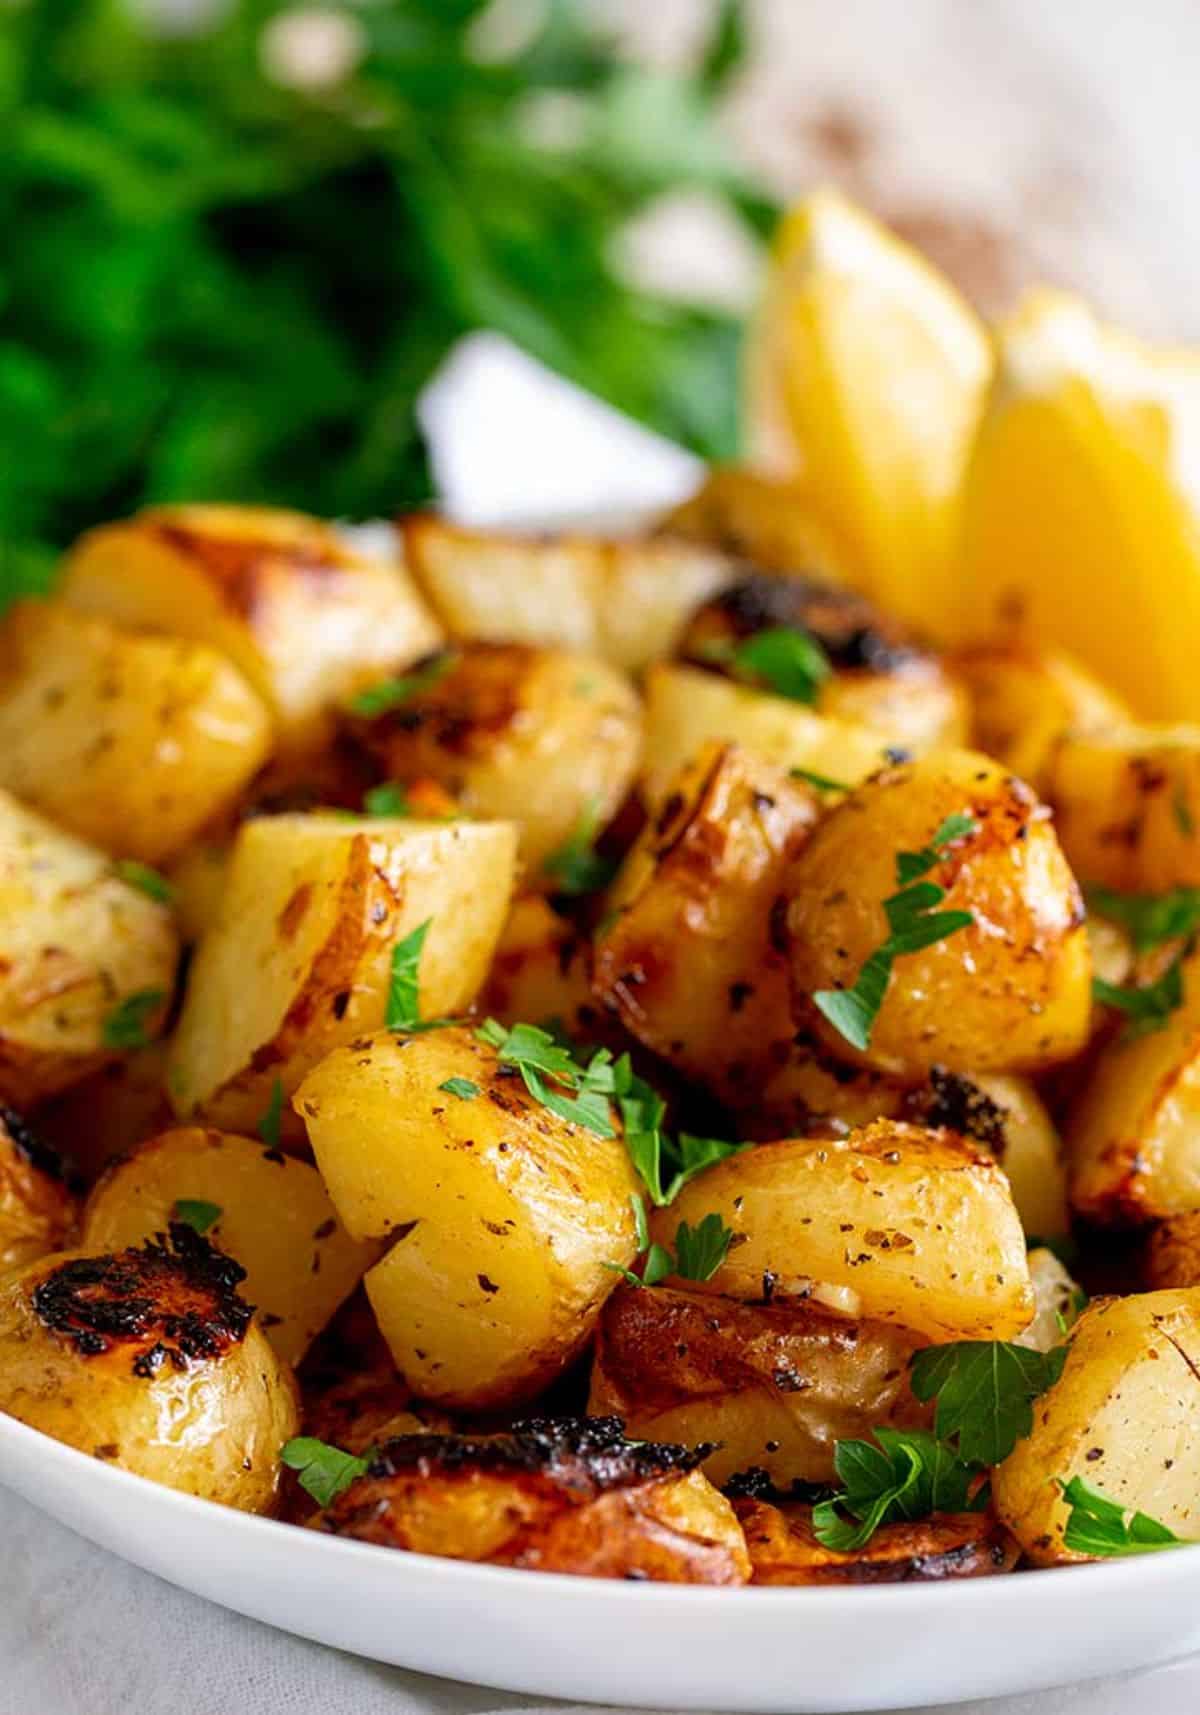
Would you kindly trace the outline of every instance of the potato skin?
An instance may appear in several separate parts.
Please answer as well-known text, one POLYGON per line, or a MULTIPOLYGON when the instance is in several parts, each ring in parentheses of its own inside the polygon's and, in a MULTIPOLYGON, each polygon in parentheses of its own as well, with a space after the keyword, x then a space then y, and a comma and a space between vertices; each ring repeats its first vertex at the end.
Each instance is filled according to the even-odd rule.
POLYGON ((295 1380, 274 1354, 236 1290, 242 1271, 184 1225, 174 1224, 169 1238, 106 1257, 70 1251, 43 1258, 0 1280, 0 1409, 60 1441, 170 1487, 247 1511, 267 1511, 275 1504, 279 1481, 279 1448, 298 1428, 295 1380))
POLYGON ((341 1227, 315 1168, 253 1139, 195 1127, 170 1130, 144 1143, 132 1156, 112 1164, 88 1197, 82 1216, 81 1248, 97 1253, 126 1249, 165 1231, 180 1200, 197 1200, 215 1205, 220 1214, 205 1236, 245 1269, 244 1295, 257 1307, 262 1328, 279 1356, 294 1365, 377 1257, 378 1247, 354 1242, 341 1227))
POLYGON ((671 535, 712 545, 738 561, 792 576, 812 576, 838 586, 861 587, 863 581, 852 550, 820 508, 820 496, 792 476, 782 478, 743 466, 721 465, 710 467, 699 490, 665 516, 661 528, 671 535))
POLYGON ((232 805, 266 758, 271 745, 271 720, 266 706, 233 665, 207 647, 180 640, 132 634, 63 604, 24 602, 9 610, 0 629, 0 784, 71 832, 115 855, 158 865, 180 852, 207 823, 232 805))
POLYGON ((280 748, 294 753, 318 747, 328 730, 331 711, 366 683, 411 664, 439 646, 442 633, 402 567, 357 554, 331 526, 301 514, 266 508, 206 505, 155 508, 86 534, 68 556, 60 586, 62 600, 127 627, 203 642, 230 659, 273 710, 280 748))
POLYGON ((708 746, 680 777, 659 811, 637 839, 608 895, 609 912, 595 940, 594 985, 597 996, 643 1044, 732 1103, 757 1086, 773 1066, 786 1057, 793 1032, 787 961, 775 944, 771 924, 783 881, 820 815, 816 792, 736 746, 708 746))
POLYGON ((604 1578, 638 1578, 664 1582, 738 1585, 747 1581, 748 1565, 743 1537, 730 1503, 696 1469, 700 1450, 624 1441, 618 1419, 528 1420, 506 1434, 477 1437, 415 1435, 386 1442, 369 1469, 313 1521, 316 1527, 384 1546, 494 1564, 604 1578))
POLYGON ((526 886, 553 888, 543 866, 586 821, 594 829, 603 827, 623 800, 634 776, 641 743, 640 701, 626 677, 597 657, 573 651, 477 643, 443 657, 447 669, 434 682, 385 714, 351 720, 350 729, 389 779, 405 781, 422 776, 442 784, 471 816, 512 820, 519 827, 526 886))
POLYGON ((1069 1512, 1058 1485, 1079 1476, 1117 1503, 1153 1516, 1186 1540, 1200 1536, 1200 1289, 1150 1292, 1120 1299, 1093 1300, 1072 1332, 1066 1364, 1058 1381, 1034 1405, 1034 1429, 993 1473, 993 1497, 997 1512, 1034 1564, 1047 1565, 1090 1558, 1064 1546, 1063 1535, 1069 1512))
POLYGON ((751 1583, 761 1586, 846 1585, 928 1581, 984 1576, 1012 1571, 1019 1553, 1017 1543, 989 1512, 938 1514, 923 1520, 888 1524, 877 1530, 865 1547, 853 1553, 841 1553, 823 1546, 812 1531, 812 1508, 804 1504, 772 1505, 756 1498, 735 1501, 735 1510, 744 1531, 752 1569, 751 1583))
POLYGON ((828 814, 792 869, 787 927, 791 938, 793 983, 803 1022, 842 1058, 902 1075, 919 1074, 938 1064, 959 1072, 1031 1070, 1069 1057, 1086 1043, 1091 1011, 1091 969, 1081 893, 1059 848, 1046 810, 1025 786, 980 754, 948 750, 881 772, 828 814), (969 814, 975 830, 952 841, 925 879, 945 889, 938 911, 968 910, 974 922, 922 951, 898 958, 867 1049, 861 1054, 805 999, 820 990, 852 987, 865 960, 889 938, 883 901, 897 892, 896 855, 925 850, 947 816, 969 814))
POLYGON ((123 1155, 173 1125, 174 1118, 165 1083, 170 1042, 163 1038, 143 1049, 132 1051, 108 1063, 37 1110, 37 1131, 78 1170, 84 1184, 91 1185, 115 1157, 123 1155))
POLYGON ((622 1417, 629 1434, 645 1440, 718 1443, 703 1465, 711 1480, 722 1485, 736 1472, 757 1468, 784 1492, 795 1482, 832 1482, 836 1440, 868 1437, 874 1427, 928 1425, 932 1408, 915 1400, 908 1382, 908 1361, 923 1337, 890 1325, 847 1319, 806 1301, 741 1303, 692 1290, 620 1286, 607 1303, 599 1326, 588 1411, 622 1417))
POLYGON ((1032 646, 979 646, 951 657, 952 670, 968 689, 972 707, 972 744, 1041 791, 1048 762, 1059 740, 1068 733, 1096 732, 1125 725, 1132 719, 1128 706, 1073 659, 1059 652, 1040 650, 1032 646))
POLYGON ((169 1080, 177 1116, 244 1133, 255 1131, 278 1077, 287 1097, 325 1053, 384 1023, 393 946, 428 920, 430 925, 418 967, 422 1016, 447 1015, 464 1009, 482 982, 509 903, 516 841, 511 825, 328 818, 313 814, 260 818, 240 829, 217 923, 198 948, 174 1042, 169 1080))
POLYGON ((0 792, 0 1100, 24 1110, 77 1082, 115 1056, 104 1040, 105 1020, 126 998, 150 990, 161 995, 161 1004, 144 1018, 145 1035, 152 1039, 161 1025, 174 984, 179 947, 169 910, 118 878, 110 859, 0 792))
POLYGON ((841 1139, 803 1138, 767 1143, 720 1162, 690 1182, 669 1208, 654 1211, 651 1236, 670 1245, 679 1221, 693 1226, 709 1212, 717 1212, 736 1235, 725 1262, 698 1290, 753 1301, 761 1296, 764 1275, 772 1276, 777 1298, 817 1296, 844 1314, 905 1326, 935 1342, 1011 1338, 1026 1328, 1034 1313, 1023 1235, 1005 1176, 989 1151, 955 1134, 885 1120, 841 1139))
POLYGON ((631 1201, 638 1184, 621 1138, 605 1139, 552 1113, 530 1095, 520 1077, 468 1028, 454 1027, 411 1037, 384 1032, 360 1039, 328 1056, 304 1081, 294 1098, 332 1200, 350 1234, 360 1239, 391 1238, 391 1249, 366 1277, 367 1292, 396 1364, 419 1396, 438 1405, 478 1409, 531 1399, 581 1351, 619 1277, 605 1265, 629 1266, 637 1250, 631 1201), (468 1100, 443 1090, 449 1078, 464 1078, 480 1092, 468 1100))
POLYGON ((24 1265, 40 1257, 65 1248, 76 1221, 75 1201, 67 1182, 63 1163, 16 1112, 0 1104, 0 1271, 24 1265))
POLYGON ((1143 1284, 1149 1291, 1200 1286, 1200 1210, 1193 1210, 1159 1222, 1149 1231, 1142 1256, 1141 1273, 1143 1284))
POLYGON ((510 1027, 520 1022, 558 1021, 569 1037, 591 1043, 623 1035, 593 996, 591 984, 592 949, 589 939, 553 909, 543 895, 525 894, 515 900, 501 935, 484 985, 477 998, 476 1011, 482 1018, 494 1018, 510 1027))
POLYGON ((1155 894, 1200 883, 1200 726, 1130 727, 1119 729, 1065 734, 1053 748, 1044 772, 1046 797, 1053 806, 1060 843, 1077 874, 1088 884, 1101 884, 1126 893, 1155 894))

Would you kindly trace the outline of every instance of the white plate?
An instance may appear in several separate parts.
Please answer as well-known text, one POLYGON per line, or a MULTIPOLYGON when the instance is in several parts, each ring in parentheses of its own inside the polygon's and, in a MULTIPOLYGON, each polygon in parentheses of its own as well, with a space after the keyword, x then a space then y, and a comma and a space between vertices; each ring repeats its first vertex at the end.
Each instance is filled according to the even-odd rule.
POLYGON ((217 1507, 121 1472, 0 1416, 0 1480, 87 1538, 182 1588, 293 1633, 391 1664, 511 1691, 628 1705, 826 1715, 1022 1692, 1162 1662, 1200 1647, 1200 1556, 1183 1549, 1099 1566, 967 1581, 839 1590, 731 1590, 610 1582, 473 1566, 336 1539, 217 1507))

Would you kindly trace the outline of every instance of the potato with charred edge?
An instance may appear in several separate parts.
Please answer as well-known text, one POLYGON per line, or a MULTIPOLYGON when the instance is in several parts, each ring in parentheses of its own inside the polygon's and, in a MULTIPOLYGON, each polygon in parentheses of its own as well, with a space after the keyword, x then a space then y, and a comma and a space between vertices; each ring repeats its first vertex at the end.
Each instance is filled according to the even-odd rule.
POLYGON ((71 832, 119 856, 159 865, 183 849, 207 823, 233 804, 266 758, 271 744, 271 721, 265 704, 228 660, 206 647, 189 642, 133 634, 62 604, 23 602, 9 611, 0 627, 0 784, 71 832))
POLYGON ((381 1445, 368 1469, 313 1521, 314 1527, 382 1546, 471 1561, 595 1577, 727 1585, 745 1584, 749 1570, 742 1533, 730 1504, 697 1469, 705 1449, 626 1441, 619 1418, 531 1419, 502 1434, 482 1436, 410 1435, 381 1445))
POLYGON ((764 1276, 773 1280, 775 1298, 813 1297, 839 1312, 909 1328, 933 1341, 1009 1339, 1025 1329, 1035 1312, 1023 1234, 1004 1173, 987 1149, 953 1133, 884 1120, 841 1139, 804 1138, 768 1143, 721 1161, 687 1184, 670 1207, 653 1212, 651 1237, 669 1245, 681 1220, 692 1226, 714 1211, 735 1235, 724 1262, 698 1290, 749 1301, 762 1297, 764 1276))
POLYGON ((261 1512, 273 1507, 279 1486, 279 1447, 296 1433, 299 1417, 291 1369, 277 1358, 237 1290, 243 1271, 185 1224, 173 1223, 167 1237, 113 1255, 59 1254, 39 1260, 0 1280, 0 1409, 57 1440, 159 1483, 243 1510, 261 1512))
POLYGON ((902 629, 857 593, 801 576, 779 576, 749 570, 692 615, 678 652, 691 663, 739 677, 737 649, 759 634, 781 628, 801 631, 819 644, 833 671, 815 690, 813 705, 819 714, 864 725, 880 732, 888 743, 918 753, 937 745, 962 744, 967 736, 967 698, 936 657, 913 644, 902 629))
POLYGON ((1200 1288, 1093 1301, 1075 1325, 1064 1369, 1056 1383, 1034 1404, 1034 1429, 992 1473, 995 1510, 1034 1564, 1049 1565, 1089 1558, 1065 1545, 1063 1538, 1070 1509, 1059 1486, 1078 1476, 1117 1504, 1149 1515, 1186 1540, 1200 1537, 1200 1288))
POLYGON ((1065 1125, 1069 1159, 1069 1196, 1072 1209, 1089 1222, 1126 1227, 1190 1211, 1200 1205, 1200 952, 1185 957, 1182 968, 1182 1003, 1152 1031, 1101 1045, 1065 1125))
POLYGON ((385 1022, 394 946, 429 922, 418 968, 420 1011, 425 1018, 461 1011, 482 983, 508 907, 515 860, 515 833, 510 824, 334 818, 313 814, 261 818, 244 825, 238 835, 218 919, 196 953, 172 1051, 169 1084, 179 1118, 199 1117, 223 1129, 253 1133, 267 1107, 277 1078, 287 1097, 326 1053, 385 1022))
POLYGON ((645 679, 645 730, 640 782, 641 795, 652 812, 661 807, 680 771, 709 743, 736 743, 780 769, 808 769, 840 785, 855 786, 888 762, 887 741, 881 733, 860 723, 826 716, 801 703, 747 687, 689 665, 658 663, 650 668, 645 679))
POLYGON ((332 1200, 347 1230, 358 1240, 390 1239, 390 1249, 366 1276, 366 1291, 395 1361, 417 1395, 436 1404, 484 1409, 532 1398, 569 1364, 584 1346, 618 1277, 609 1266, 629 1267, 637 1248, 631 1200, 638 1184, 620 1136, 604 1137, 552 1111, 530 1092, 519 1073, 471 1030, 460 1026, 411 1037, 386 1032, 359 1039, 330 1055, 303 1082, 294 1099, 332 1200))
POLYGON ((752 1570, 751 1583, 761 1586, 797 1586, 868 1584, 942 1580, 984 1576, 1012 1571, 1019 1553, 1018 1544, 990 1513, 935 1514, 924 1520, 883 1525, 862 1549, 846 1554, 823 1546, 813 1532, 811 1506, 791 1504, 777 1507, 755 1498, 735 1501, 735 1510, 744 1530, 752 1570))
POLYGON ((261 1325, 280 1357, 295 1364, 378 1255, 378 1247, 353 1241, 341 1226, 319 1176, 311 1165, 249 1138, 197 1127, 170 1130, 148 1141, 127 1158, 111 1165, 89 1196, 82 1215, 81 1248, 94 1252, 128 1248, 165 1230, 172 1218, 191 1203, 212 1221, 204 1230, 210 1241, 245 1268, 245 1293, 258 1308, 261 1325))
POLYGON ((76 1214, 74 1199, 66 1181, 64 1165, 55 1151, 42 1142, 20 1115, 0 1104, 0 1270, 18 1267, 64 1247, 75 1224, 76 1214))
POLYGON ((496 1019, 508 1026, 530 1021, 555 1021, 571 1039, 592 1043, 620 1037, 622 1033, 591 993, 591 947, 587 938, 552 908, 543 895, 528 894, 516 899, 497 945, 487 979, 478 996, 476 1010, 480 1017, 496 1019))
POLYGON ((1047 763, 1060 739, 1070 733, 1098 732, 1128 724, 1132 717, 1126 704, 1073 659, 1058 652, 1026 647, 988 646, 966 651, 951 658, 952 670, 968 689, 972 706, 972 744, 1042 791, 1047 763))
POLYGON ((900 1075, 918 1076, 937 1063, 957 1072, 1032 1070, 1068 1058, 1087 1042, 1091 1012, 1091 969, 1081 893, 1055 838, 1048 812, 1027 787, 981 754, 948 750, 881 772, 828 813, 792 869, 787 925, 792 947, 792 975, 803 1026, 815 1030, 833 1054, 900 1075), (901 890, 897 857, 928 852, 933 860, 920 874, 920 886, 939 888, 934 913, 967 912, 972 921, 918 950, 897 956, 865 1050, 859 1051, 811 1001, 816 992, 853 988, 869 957, 888 942, 891 931, 884 904, 901 890), (969 818, 963 831, 939 837, 952 818, 969 818))
POLYGON ((401 565, 359 555, 332 527, 302 514, 264 508, 204 505, 156 508, 85 534, 67 558, 59 593, 71 605, 131 628, 203 642, 230 659, 274 712, 279 748, 292 752, 316 748, 327 731, 332 710, 358 689, 388 672, 400 671, 439 646, 442 632, 401 565))
POLYGON ((887 1324, 851 1320, 806 1301, 771 1301, 774 1282, 768 1273, 761 1283, 763 1302, 746 1305, 692 1290, 618 1288, 606 1306, 598 1332, 588 1410, 623 1417, 629 1434, 648 1440, 712 1441, 717 1447, 703 1462, 707 1475, 719 1485, 741 1469, 760 1468, 781 1491, 795 1482, 832 1482, 836 1441, 867 1438, 875 1427, 928 1425, 932 1409, 916 1401, 908 1382, 908 1361, 924 1338, 887 1324))
POLYGON ((731 579, 734 568, 722 554, 683 539, 664 536, 607 539, 576 534, 534 536, 468 529, 428 513, 403 521, 406 560, 416 580, 451 638, 466 643, 480 641, 588 651, 629 672, 638 672, 652 660, 670 652, 691 611, 731 579))
POLYGON ((117 876, 110 858, 0 792, 0 1099, 22 1110, 83 1079, 117 1052, 109 1022, 125 1003, 135 1001, 137 1031, 150 1041, 159 1031, 173 990, 179 945, 169 910, 117 876))
POLYGON ((625 676, 597 657, 576 652, 515 645, 477 644, 441 658, 445 668, 383 713, 359 719, 350 727, 388 777, 401 782, 423 776, 441 783, 471 816, 508 818, 518 825, 526 885, 554 887, 543 865, 582 829, 593 835, 617 810, 633 779, 641 744, 639 699, 625 676))
POLYGON ((1044 793, 1054 809, 1059 839, 1076 873, 1086 882, 1138 894, 1156 894, 1200 883, 1200 726, 1129 726, 1120 729, 1066 734, 1054 746, 1044 770, 1044 793))
POLYGON ((816 792, 736 746, 708 746, 679 777, 655 819, 648 823, 628 855, 608 895, 609 911, 594 941, 594 985, 597 996, 641 1042, 728 1101, 755 1088, 771 1067, 786 1056, 793 1031, 787 962, 772 937, 773 912, 786 875, 820 815, 816 792))

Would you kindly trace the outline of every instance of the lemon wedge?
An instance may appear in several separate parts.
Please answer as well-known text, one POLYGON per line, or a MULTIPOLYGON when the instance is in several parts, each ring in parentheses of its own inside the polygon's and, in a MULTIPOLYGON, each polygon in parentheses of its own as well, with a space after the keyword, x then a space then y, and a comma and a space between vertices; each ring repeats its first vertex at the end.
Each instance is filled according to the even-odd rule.
POLYGON ((748 343, 746 373, 747 436, 752 463, 777 475, 801 473, 839 533, 852 545, 865 593, 937 640, 949 635, 961 476, 991 370, 991 349, 982 325, 951 285, 882 226, 832 191, 819 191, 785 218, 775 243, 764 299, 748 343))
POLYGON ((959 623, 965 637, 1004 632, 1068 649, 1145 718, 1200 720, 1200 357, 1155 349, 1101 324, 1085 304, 1065 294, 1039 290, 997 331, 998 371, 967 474, 963 508, 959 623))

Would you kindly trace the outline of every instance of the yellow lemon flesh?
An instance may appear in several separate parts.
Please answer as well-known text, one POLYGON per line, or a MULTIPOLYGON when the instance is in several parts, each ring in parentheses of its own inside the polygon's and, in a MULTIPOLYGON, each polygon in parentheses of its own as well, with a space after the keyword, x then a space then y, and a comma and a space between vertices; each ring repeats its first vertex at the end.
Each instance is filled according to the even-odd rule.
POLYGON ((775 245, 764 301, 748 346, 746 383, 749 451, 756 465, 779 474, 800 472, 837 530, 851 544, 862 589, 885 607, 937 640, 949 636, 961 477, 991 368, 991 348, 981 324, 956 291, 912 251, 835 193, 823 190, 805 201, 785 219, 775 245))
POLYGON ((1156 352, 1100 324, 1085 304, 1062 294, 1038 291, 997 334, 998 372, 967 474, 963 508, 958 624, 963 637, 995 636, 999 632, 1068 649, 1145 718, 1168 720, 1200 720, 1200 358, 1173 352, 1156 352))

